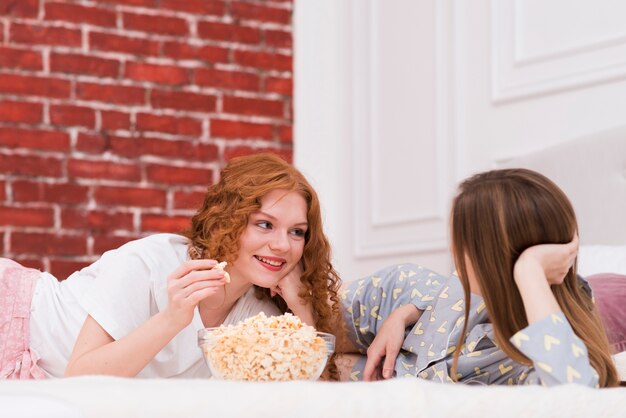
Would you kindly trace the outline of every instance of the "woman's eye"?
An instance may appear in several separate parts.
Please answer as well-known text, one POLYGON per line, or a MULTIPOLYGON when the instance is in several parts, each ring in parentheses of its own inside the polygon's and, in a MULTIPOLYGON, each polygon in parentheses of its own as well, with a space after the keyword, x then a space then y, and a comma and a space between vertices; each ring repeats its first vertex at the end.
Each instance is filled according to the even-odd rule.
POLYGON ((264 221, 260 221, 256 223, 257 226, 264 229, 270 229, 272 228, 272 224, 270 222, 264 221))
POLYGON ((295 229, 291 231, 292 234, 299 237, 304 237, 306 232, 305 230, 301 229, 295 229))

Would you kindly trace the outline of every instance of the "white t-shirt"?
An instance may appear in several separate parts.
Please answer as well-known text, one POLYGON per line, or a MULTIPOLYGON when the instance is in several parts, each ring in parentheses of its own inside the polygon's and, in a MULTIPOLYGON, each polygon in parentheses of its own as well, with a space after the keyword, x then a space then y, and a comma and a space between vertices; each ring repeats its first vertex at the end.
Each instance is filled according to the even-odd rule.
MULTIPOLYGON (((130 242, 117 249, 109 251, 93 264, 73 274, 64 281, 60 282, 48 273, 43 273, 35 289, 31 312, 31 347, 40 358, 38 365, 51 377, 59 377, 63 375, 77 336, 87 315, 91 315, 115 340, 125 336, 166 307, 168 302, 166 276, 188 259, 186 238, 172 234, 158 234, 130 242)), ((196 307, 192 322, 170 341, 137 376, 142 377, 211 377, 197 343, 197 331, 204 327, 196 307)), ((263 311, 268 315, 281 314, 270 300, 257 300, 252 287, 235 305, 225 320, 225 324, 234 323, 263 311)))

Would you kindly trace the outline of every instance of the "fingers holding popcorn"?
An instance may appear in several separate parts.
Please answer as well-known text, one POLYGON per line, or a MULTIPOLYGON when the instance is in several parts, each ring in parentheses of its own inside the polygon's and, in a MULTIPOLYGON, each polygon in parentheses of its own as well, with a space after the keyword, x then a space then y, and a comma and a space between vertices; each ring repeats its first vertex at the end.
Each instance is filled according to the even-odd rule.
POLYGON ((184 263, 167 277, 168 289, 168 311, 177 323, 185 327, 192 320, 194 310, 200 301, 216 293, 223 288, 230 279, 224 270, 216 267, 219 264, 214 260, 189 260, 184 263))
POLYGON ((219 262, 219 263, 215 265, 214 269, 224 271, 224 275, 226 283, 230 283, 230 277, 229 273, 225 271, 225 268, 227 264, 227 262, 223 261, 224 262, 219 262))

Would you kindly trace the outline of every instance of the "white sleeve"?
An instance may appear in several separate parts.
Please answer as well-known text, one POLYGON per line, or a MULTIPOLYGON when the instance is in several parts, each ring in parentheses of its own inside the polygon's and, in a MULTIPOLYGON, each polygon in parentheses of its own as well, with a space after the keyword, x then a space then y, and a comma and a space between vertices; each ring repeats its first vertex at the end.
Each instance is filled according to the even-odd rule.
POLYGON ((151 315, 151 307, 153 303, 151 273, 150 269, 138 254, 123 247, 119 249, 107 252, 98 261, 98 272, 92 286, 81 298, 81 305, 86 311, 91 316, 116 340, 125 336, 149 319, 151 315))

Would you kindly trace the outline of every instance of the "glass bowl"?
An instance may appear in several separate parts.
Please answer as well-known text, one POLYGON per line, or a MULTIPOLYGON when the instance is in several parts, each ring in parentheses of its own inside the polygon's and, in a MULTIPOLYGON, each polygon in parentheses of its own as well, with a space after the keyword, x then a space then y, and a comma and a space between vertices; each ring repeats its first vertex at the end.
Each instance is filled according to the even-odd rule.
POLYGON ((317 331, 298 334, 291 330, 266 328, 247 333, 237 333, 225 331, 224 328, 217 327, 198 330, 198 344, 212 375, 216 379, 228 380, 263 381, 318 380, 335 348, 335 335, 317 331))

